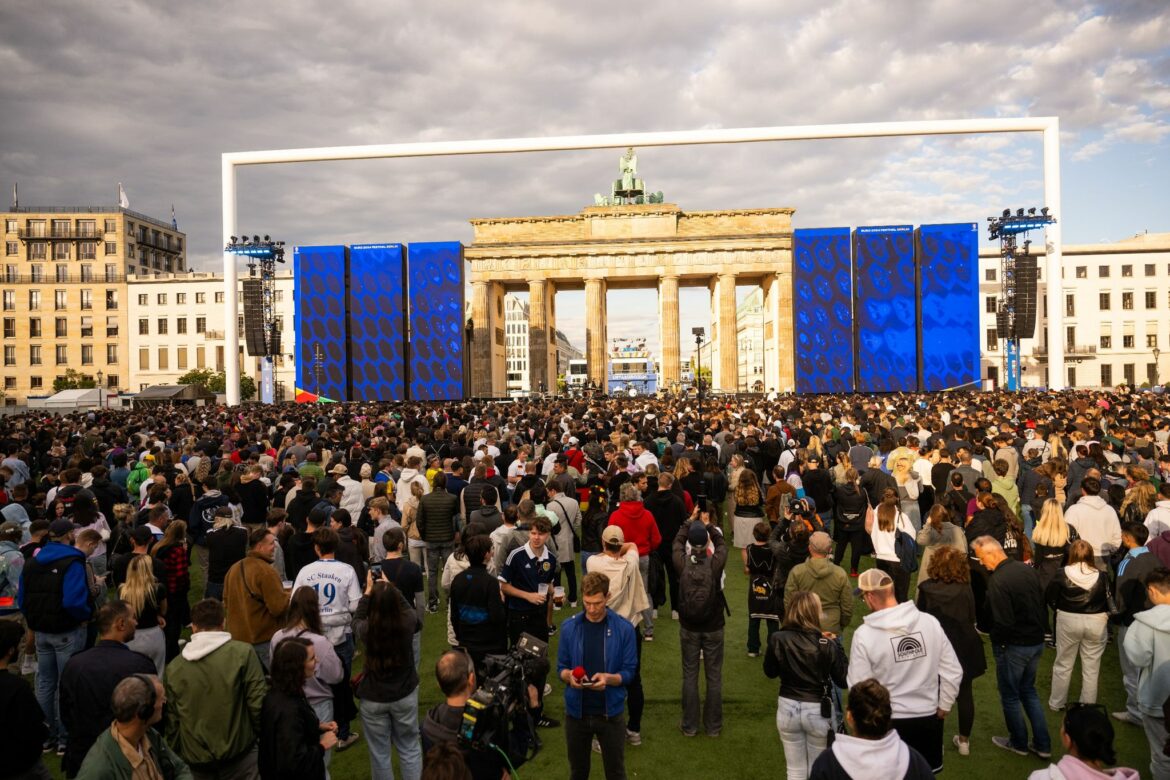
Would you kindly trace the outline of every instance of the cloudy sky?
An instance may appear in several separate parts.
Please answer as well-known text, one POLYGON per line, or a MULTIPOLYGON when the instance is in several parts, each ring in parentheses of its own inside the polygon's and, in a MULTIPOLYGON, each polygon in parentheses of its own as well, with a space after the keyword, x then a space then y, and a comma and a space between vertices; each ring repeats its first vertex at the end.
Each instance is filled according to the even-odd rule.
MULTIPOLYGON (((134 209, 166 219, 173 203, 195 267, 220 266, 220 153, 240 150, 636 131, 1026 115, 1058 115, 1063 131, 1063 236, 1067 243, 1096 242, 1170 230, 1170 10, 1163 0, 1067 1, 853 0, 598 3, 313 1, 160 3, 131 1, 5 0, 0 10, 0 188, 18 182, 22 205, 113 204, 121 181, 134 209)), ((928 140, 884 139, 639 150, 640 171, 650 187, 687 210, 793 206, 797 227, 981 220, 1005 207, 1041 206, 1040 137, 984 136, 928 140)), ((574 213, 610 186, 619 152, 603 151, 483 157, 328 163, 243 169, 239 176, 240 230, 274 235, 294 244, 471 239, 471 217, 574 213)), ((651 292, 614 292, 609 303, 610 333, 658 337, 651 292)), ((583 344, 583 294, 558 296, 558 326, 583 344)), ((704 293, 683 289, 683 333, 706 320, 704 293)))

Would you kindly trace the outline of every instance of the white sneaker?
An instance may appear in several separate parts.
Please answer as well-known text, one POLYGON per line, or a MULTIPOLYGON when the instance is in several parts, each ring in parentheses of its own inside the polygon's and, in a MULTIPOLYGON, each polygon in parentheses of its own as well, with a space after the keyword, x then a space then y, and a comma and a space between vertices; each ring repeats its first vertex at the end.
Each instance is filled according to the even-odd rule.
POLYGON ((658 614, 658 610, 659 609, 655 608, 652 611, 652 617, 653 619, 657 619, 659 615, 658 614))
POLYGON ((598 740, 595 736, 592 740, 592 748, 593 752, 600 754, 601 752, 601 748, 598 740))
POLYGON ((671 613, 671 619, 675 621, 679 621, 679 614, 676 610, 672 610, 671 613))
POLYGON ((956 747, 960 755, 967 756, 970 754, 970 745, 969 740, 962 740, 959 735, 954 735, 952 741, 956 747))

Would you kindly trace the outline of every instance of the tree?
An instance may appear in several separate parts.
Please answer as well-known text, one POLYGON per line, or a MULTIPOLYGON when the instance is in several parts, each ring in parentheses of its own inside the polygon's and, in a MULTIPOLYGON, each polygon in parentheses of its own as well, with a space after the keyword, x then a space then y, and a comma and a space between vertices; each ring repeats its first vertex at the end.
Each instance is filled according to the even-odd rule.
MULTIPOLYGON (((177 383, 184 385, 192 384, 201 386, 208 391, 217 394, 224 394, 226 387, 226 372, 216 372, 210 369, 193 369, 177 379, 177 383)), ((255 381, 249 376, 242 374, 240 378, 240 400, 250 400, 256 395, 256 388, 255 381)))
POLYGON ((96 382, 93 376, 81 373, 73 369, 67 369, 65 375, 57 377, 53 383, 53 388, 54 392, 60 392, 64 390, 75 389, 92 389, 96 387, 96 382))

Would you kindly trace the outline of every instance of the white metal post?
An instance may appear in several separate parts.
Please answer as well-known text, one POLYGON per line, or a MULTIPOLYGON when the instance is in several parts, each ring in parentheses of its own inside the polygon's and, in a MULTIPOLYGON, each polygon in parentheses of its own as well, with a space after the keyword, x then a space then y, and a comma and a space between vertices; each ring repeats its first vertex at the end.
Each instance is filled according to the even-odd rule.
POLYGON ((1046 227, 1045 236, 1047 299, 1048 306, 1047 351, 1049 371, 1048 382, 1049 389, 1060 390, 1066 386, 1062 255, 1061 222, 1065 216, 1061 207, 1061 187, 1059 119, 1054 117, 1050 119, 1043 133, 1044 204, 1058 220, 1046 227))
MULTIPOLYGON (((224 390, 228 406, 240 404, 240 371, 238 359, 237 288, 238 290, 236 255, 224 251, 224 344, 226 386, 224 390)), ((225 248, 237 230, 236 175, 235 166, 225 156, 222 162, 223 234, 220 245, 225 248)))

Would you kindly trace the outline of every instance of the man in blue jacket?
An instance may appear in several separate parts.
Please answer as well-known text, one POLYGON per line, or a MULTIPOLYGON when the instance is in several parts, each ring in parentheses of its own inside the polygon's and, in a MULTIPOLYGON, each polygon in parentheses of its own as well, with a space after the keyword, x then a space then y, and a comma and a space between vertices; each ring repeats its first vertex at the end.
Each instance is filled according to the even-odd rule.
POLYGON ((565 731, 571 780, 586 780, 590 774, 592 741, 595 737, 600 745, 606 780, 625 780, 624 753, 626 737, 624 710, 627 694, 626 687, 634 677, 638 664, 635 630, 631 623, 608 608, 609 578, 597 571, 585 576, 582 585, 584 611, 564 621, 558 651, 558 672, 565 685, 565 731))
POLYGON ((86 638, 85 624, 92 615, 85 565, 85 553, 72 546, 75 525, 69 519, 62 518, 53 521, 49 528, 49 540, 24 566, 17 601, 29 628, 35 632, 37 657, 36 695, 49 727, 49 738, 44 746, 47 751, 56 748, 58 755, 64 755, 67 738, 66 728, 59 718, 57 703, 58 682, 65 665, 72 656, 84 649, 86 638))

